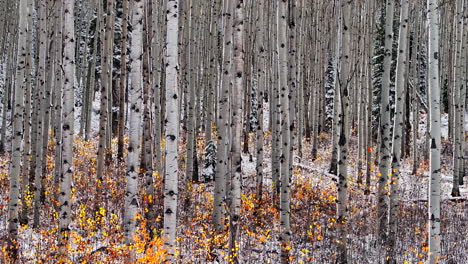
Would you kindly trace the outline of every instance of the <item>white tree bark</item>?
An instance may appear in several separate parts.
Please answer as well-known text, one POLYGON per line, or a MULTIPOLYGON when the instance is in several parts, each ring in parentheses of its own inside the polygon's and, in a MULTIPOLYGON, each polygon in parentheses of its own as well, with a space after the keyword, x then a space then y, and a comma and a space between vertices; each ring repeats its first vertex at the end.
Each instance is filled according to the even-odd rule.
POLYGON ((228 164, 227 155, 227 151, 230 144, 228 133, 229 118, 226 114, 229 110, 229 103, 228 98, 229 92, 229 88, 232 83, 232 21, 233 19, 231 15, 234 7, 234 1, 230 0, 225 2, 224 41, 224 49, 221 82, 218 105, 219 106, 217 122, 218 128, 217 157, 217 163, 215 175, 214 205, 213 222, 216 230, 220 231, 224 228, 223 225, 222 220, 225 216, 224 206, 226 201, 226 187, 228 164))
POLYGON ((281 120, 281 127, 282 133, 281 156, 280 161, 281 165, 280 182, 280 211, 281 233, 281 259, 282 263, 289 263, 289 255, 291 234, 290 219, 290 179, 289 175, 290 137, 290 129, 289 100, 288 71, 288 56, 287 29, 288 1, 278 1, 277 25, 278 35, 277 47, 278 51, 278 61, 279 83, 281 106, 280 110, 281 120))
POLYGON ((396 101, 393 130, 392 157, 392 168, 390 186, 389 217, 388 220, 389 230, 388 245, 387 247, 388 251, 386 261, 389 263, 396 264, 395 246, 396 246, 398 208, 399 190, 398 179, 399 181, 402 149, 403 115, 403 109, 405 101, 404 95, 406 94, 405 89, 407 75, 406 71, 407 67, 407 41, 409 0, 402 0, 401 4, 399 32, 398 47, 398 52, 396 74, 396 101))
POLYGON ((130 55, 131 65, 131 70, 130 74, 131 84, 129 88, 129 101, 130 105, 129 122, 129 140, 127 162, 126 186, 125 199, 124 230, 126 243, 130 244, 134 242, 133 236, 135 235, 136 227, 136 216, 138 208, 138 182, 140 151, 141 110, 142 92, 142 65, 143 43, 143 27, 144 1, 135 1, 131 7, 132 13, 132 21, 133 29, 130 55))
POLYGON ((389 94, 391 81, 390 78, 392 54, 393 35, 393 21, 395 0, 386 0, 385 23, 385 45, 384 50, 385 54, 383 68, 384 66, 384 71, 382 77, 381 104, 380 105, 380 137, 379 168, 378 189, 378 193, 377 197, 378 201, 378 211, 377 215, 378 223, 378 227, 377 232, 381 243, 385 242, 387 238, 388 192, 388 178, 390 171, 390 158, 391 154, 390 143, 390 133, 391 127, 389 94))
POLYGON ((257 106, 257 110, 258 118, 257 116, 256 145, 256 150, 257 154, 256 159, 256 197, 259 204, 262 198, 263 186, 263 149, 264 145, 263 122, 263 100, 266 81, 265 68, 266 67, 265 60, 265 56, 264 36, 265 32, 264 19, 264 0, 258 0, 258 5, 257 6, 258 10, 257 19, 257 36, 256 47, 259 54, 257 68, 257 98, 258 102, 257 106))
POLYGON ((69 225, 71 221, 72 214, 71 209, 71 184, 73 173, 73 146, 74 124, 75 119, 74 114, 74 97, 75 63, 75 46, 76 44, 74 30, 74 0, 64 0, 63 5, 63 69, 64 75, 63 82, 64 88, 62 103, 63 101, 62 150, 62 173, 59 182, 60 186, 59 203, 59 249, 61 257, 66 259, 68 239, 69 239, 69 225))
POLYGON ((351 19, 352 5, 350 1, 341 1, 341 15, 340 28, 341 32, 340 49, 340 55, 339 88, 340 103, 339 122, 338 128, 339 132, 338 142, 338 161, 337 165, 338 177, 337 213, 338 237, 338 263, 347 263, 347 247, 348 193, 348 151, 349 129, 349 123, 352 116, 348 113, 349 105, 349 100, 351 77, 351 59, 350 55, 351 47, 351 33, 352 17, 351 19))
POLYGON ((230 208, 230 226, 229 224, 230 233, 229 250, 233 263, 239 263, 238 256, 238 250, 240 246, 238 239, 240 222, 241 192, 241 180, 242 172, 241 165, 242 161, 241 152, 242 120, 243 115, 242 98, 244 87, 244 76, 245 72, 244 67, 244 4, 244 0, 237 0, 234 12, 233 31, 233 37, 234 51, 233 55, 234 77, 234 81, 232 101, 232 110, 231 125, 232 129, 231 164, 231 184, 230 197, 231 201, 230 208))
POLYGON ((165 243, 170 255, 168 261, 174 262, 173 256, 175 251, 176 241, 177 210, 178 190, 178 148, 179 106, 178 93, 179 89, 178 84, 179 69, 178 60, 179 9, 179 0, 167 0, 167 29, 166 52, 165 62, 166 64, 166 115, 167 125, 166 129, 165 162, 166 169, 165 174, 164 199, 164 231, 165 243))
POLYGON ((20 183, 22 146, 23 134, 23 110, 24 106, 23 102, 24 92, 24 82, 28 45, 27 41, 28 29, 28 11, 27 0, 20 0, 19 5, 18 43, 16 76, 15 101, 15 108, 13 120, 12 159, 11 157, 10 176, 10 189, 8 211, 8 231, 9 249, 13 261, 16 261, 18 257, 18 235, 20 183))
POLYGON ((429 224, 428 228, 429 240, 428 263, 432 264, 439 263, 441 255, 440 216, 441 182, 441 177, 440 173, 441 169, 440 163, 441 145, 440 103, 440 87, 439 64, 439 8, 437 0, 427 0, 427 7, 428 43, 428 84, 429 100, 430 122, 429 135, 430 133, 430 167, 429 200, 429 206, 428 210, 429 224))
POLYGON ((36 126, 36 133, 32 135, 36 138, 35 153, 34 191, 35 189, 33 208, 34 206, 33 226, 38 228, 39 224, 41 202, 42 182, 42 174, 43 170, 42 166, 43 152, 43 144, 47 144, 43 140, 43 129, 44 115, 40 113, 45 100, 44 96, 45 92, 46 72, 47 31, 46 13, 46 1, 40 1, 38 10, 39 20, 39 30, 38 34, 39 38, 39 48, 38 46, 39 59, 37 67, 37 82, 36 89, 38 89, 38 95, 35 102, 36 106, 35 110, 37 117, 37 123, 32 125, 36 126))

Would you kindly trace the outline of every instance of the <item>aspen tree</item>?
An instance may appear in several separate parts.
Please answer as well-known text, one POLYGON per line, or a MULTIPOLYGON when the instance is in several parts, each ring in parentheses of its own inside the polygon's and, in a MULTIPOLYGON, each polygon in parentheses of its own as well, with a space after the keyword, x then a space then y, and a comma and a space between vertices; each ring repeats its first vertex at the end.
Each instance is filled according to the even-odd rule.
POLYGON ((351 81, 351 59, 350 55, 351 35, 351 28, 352 22, 351 18, 352 8, 352 4, 347 1, 341 1, 341 19, 340 23, 341 37, 339 48, 340 52, 339 88, 340 104, 339 123, 338 127, 339 131, 338 146, 338 161, 337 165, 338 179, 337 215, 338 231, 339 235, 338 242, 338 263, 348 263, 347 244, 348 207, 348 174, 347 170, 348 154, 349 126, 349 122, 351 117, 348 112, 349 106, 349 88, 351 81))
POLYGON ((281 154, 280 199, 280 211, 281 233, 281 257, 282 263, 289 263, 289 252, 291 235, 290 218, 290 169, 289 158, 291 154, 290 143, 290 124, 289 99, 290 93, 287 76, 288 76, 288 54, 287 31, 288 19, 287 21, 288 3, 286 0, 282 0, 278 4, 277 24, 278 36, 278 60, 279 82, 281 105, 280 111, 281 117, 281 142, 281 154))
MULTIPOLYGON (((119 101, 118 136, 118 152, 117 157, 119 161, 123 161, 124 142, 125 122, 125 106, 126 98, 125 91, 126 93, 127 73, 127 44, 128 24, 129 0, 122 0, 123 13, 122 14, 122 27, 121 50, 121 71, 119 87, 119 101)), ((157 19, 156 14, 152 17, 157 19)))
POLYGON ((405 88, 407 75, 406 71, 407 65, 407 43, 409 0, 402 0, 400 10, 400 19, 398 43, 398 53, 396 71, 396 101, 393 130, 392 151, 392 170, 390 180, 390 189, 389 212, 388 218, 389 232, 386 261, 388 263, 396 263, 396 254, 395 249, 396 245, 397 227, 398 208, 399 198, 399 188, 400 166, 402 158, 402 143, 403 121, 403 105, 405 101, 405 88))
POLYGON ((229 103, 228 98, 229 92, 229 88, 232 83, 232 22, 233 18, 232 14, 234 7, 234 1, 224 1, 225 10, 224 15, 225 20, 224 25, 224 50, 220 92, 218 98, 218 106, 219 106, 217 122, 218 126, 217 161, 215 176, 214 205, 213 222, 216 230, 220 232, 223 227, 222 218, 225 217, 224 207, 225 203, 227 175, 228 165, 227 154, 230 144, 228 133, 229 118, 224 114, 229 112, 229 103))
POLYGON ((189 50, 185 55, 188 56, 188 65, 189 70, 187 86, 189 99, 188 97, 187 102, 187 121, 186 119, 187 127, 187 151, 186 174, 186 181, 190 181, 195 179, 194 168, 195 149, 196 141, 195 114, 196 96, 195 94, 196 78, 194 75, 194 69, 197 64, 195 53, 197 49, 197 45, 198 41, 195 40, 196 34, 197 20, 194 18, 197 16, 197 12, 198 8, 194 8, 194 4, 190 0, 186 2, 190 7, 188 17, 188 33, 190 41, 189 42, 189 47, 185 47, 189 50))
MULTIPOLYGON (((33 25, 32 16, 34 5, 33 1, 27 0, 27 10, 28 8, 27 17, 28 29, 26 43, 27 53, 25 69, 25 77, 24 114, 24 136, 23 161, 23 165, 21 177, 21 189, 22 209, 20 215, 20 223, 26 225, 29 221, 28 219, 30 207, 27 202, 28 193, 32 191, 32 183, 29 178, 31 165, 31 161, 30 157, 31 153, 31 86, 31 80, 32 58, 31 54, 32 46, 32 31, 33 25)), ((61 46, 60 44, 55 46, 61 46)))
POLYGON ((264 15, 264 10, 265 6, 264 0, 259 0, 257 3, 257 26, 256 30, 257 38, 256 43, 256 48, 259 54, 258 58, 257 69, 257 98, 258 102, 257 109, 258 118, 257 116, 256 145, 256 150, 257 154, 256 159, 256 193, 256 197, 260 203, 262 198, 263 186, 263 149, 264 145, 263 122, 263 100, 266 81, 265 70, 266 63, 265 60, 266 54, 265 56, 264 36, 265 32, 264 15))
POLYGON ((440 214, 441 206, 441 177, 440 173, 441 169, 440 162, 441 148, 440 100, 440 86, 439 63, 439 8, 437 0, 427 0, 427 7, 428 44, 428 84, 430 120, 429 134, 430 136, 430 170, 429 195, 428 218, 429 218, 428 233, 429 246, 428 253, 428 263, 433 264, 440 262, 441 254, 440 214))
POLYGON ((179 14, 179 0, 167 0, 167 29, 166 52, 165 61, 166 65, 166 116, 167 124, 166 128, 165 161, 165 175, 164 198, 164 226, 163 233, 166 240, 164 243, 167 248, 170 255, 168 261, 174 261, 176 242, 177 209, 178 191, 178 149, 179 105, 178 95, 179 93, 178 79, 179 73, 178 56, 179 14))
POLYGON ((239 234, 241 198, 241 181, 242 171, 241 167, 242 159, 241 154, 242 118, 243 114, 242 99, 244 84, 244 77, 245 73, 244 64, 244 4, 244 0, 237 0, 234 11, 233 32, 233 55, 234 79, 232 103, 232 110, 231 125, 232 129, 231 162, 231 184, 230 195, 231 199, 230 210, 230 219, 229 231, 230 235, 229 242, 229 253, 233 263, 239 263, 238 256, 239 246, 238 238, 239 234))
POLYGON ((140 143, 141 111, 142 89, 142 66, 143 44, 143 29, 144 1, 134 1, 132 8, 132 23, 133 27, 130 57, 131 63, 131 70, 130 74, 131 84, 129 88, 129 101, 130 105, 129 124, 129 140, 127 162, 126 184, 125 201, 124 227, 125 241, 128 245, 134 243, 134 237, 136 230, 136 218, 138 207, 138 182, 140 150, 140 143))
POLYGON ((76 46, 74 27, 74 10, 75 0, 64 0, 63 5, 63 74, 63 101, 62 150, 62 173, 59 182, 59 249, 60 261, 66 262, 67 256, 68 244, 71 219, 72 215, 71 209, 72 205, 71 196, 71 182, 74 171, 73 164, 73 146, 74 124, 75 119, 74 114, 74 92, 75 68, 75 44, 76 46))
MULTIPOLYGON (((55 156, 54 179, 54 184, 57 188, 59 183, 60 175, 62 171, 61 165, 62 163, 62 94, 63 77, 62 66, 62 45, 59 44, 55 46, 55 76, 56 79, 54 85, 55 100, 54 117, 54 134, 56 143, 55 156)), ((63 26, 63 2, 59 0, 56 2, 55 21, 56 21, 55 38, 56 43, 62 43, 63 26)), ((55 190, 54 198, 58 199, 58 189, 55 190)))
POLYGON ((108 111, 109 95, 109 91, 110 87, 112 54, 110 54, 111 50, 111 41, 113 25, 111 20, 113 9, 113 0, 108 0, 105 12, 105 25, 104 22, 104 16, 103 3, 98 3, 98 11, 101 15, 100 27, 101 33, 101 71, 101 77, 100 90, 101 94, 99 127, 99 135, 97 159, 96 180, 96 188, 97 196, 95 210, 99 211, 100 198, 102 195, 102 189, 104 181, 105 153, 111 148, 107 143, 106 135, 113 132, 108 129, 108 120, 111 113, 108 111))
POLYGON ((384 64, 383 65, 384 69, 382 77, 382 84, 380 110, 380 123, 379 166, 378 189, 377 197, 378 203, 378 214, 377 212, 378 225, 377 232, 379 237, 380 243, 384 243, 387 238, 388 194, 389 190, 388 181, 390 173, 390 159, 391 155, 390 151, 390 131, 391 127, 390 110, 390 102, 389 98, 392 54, 393 32, 394 0, 386 0, 385 21, 384 64))
POLYGON ((35 139, 35 149, 34 194, 33 208, 34 208, 33 224, 34 228, 39 226, 40 216, 42 186, 43 179, 42 175, 43 171, 42 165, 43 153, 43 144, 47 144, 47 142, 43 142, 43 137, 44 115, 40 114, 41 110, 43 107, 45 99, 46 74, 47 28, 47 23, 46 19, 47 13, 46 7, 47 1, 38 1, 39 30, 38 34, 39 39, 38 56, 39 54, 37 69, 37 83, 36 87, 37 91, 37 95, 35 103, 36 105, 35 111, 36 115, 36 124, 33 125, 36 127, 36 133, 32 135, 35 139))
POLYGON ((15 109, 13 119, 13 129, 12 152, 12 156, 10 170, 10 188, 8 210, 8 235, 9 249, 12 258, 15 263, 18 259, 18 250, 19 246, 18 241, 18 231, 20 195, 21 154, 22 156, 23 130, 24 87, 25 83, 24 81, 27 55, 28 16, 28 9, 27 0, 20 0, 19 5, 19 20, 18 25, 19 29, 18 34, 18 48, 16 56, 17 61, 16 76, 16 86, 14 94, 15 98, 15 109))

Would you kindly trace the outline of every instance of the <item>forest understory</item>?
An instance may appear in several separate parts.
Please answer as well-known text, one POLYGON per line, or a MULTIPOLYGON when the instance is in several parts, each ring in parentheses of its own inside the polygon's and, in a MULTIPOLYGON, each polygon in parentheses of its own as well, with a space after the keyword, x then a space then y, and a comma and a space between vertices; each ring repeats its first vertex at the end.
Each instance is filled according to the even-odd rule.
MULTIPOLYGON (((139 180, 140 192, 138 224, 136 243, 130 248, 123 243, 123 202, 125 186, 125 166, 114 161, 106 171, 102 189, 107 190, 101 200, 96 201, 95 175, 96 169, 96 140, 87 141, 77 138, 74 145, 74 162, 75 170, 72 189, 72 214, 70 249, 70 260, 74 263, 127 263, 131 249, 136 252, 137 263, 163 263, 167 254, 160 236, 150 239, 144 218, 147 198, 144 194, 144 180, 141 174, 139 180)), ((315 161, 311 157, 311 143, 305 141, 302 160, 295 152, 292 183, 291 212, 292 243, 290 247, 290 263, 336 263, 336 257, 336 176, 328 173, 331 155, 329 135, 324 133, 320 137, 320 147, 315 161)), ((255 155, 250 163, 250 154, 243 154, 242 197, 239 263, 279 263, 281 250, 278 241, 280 231, 279 212, 273 197, 270 160, 271 148, 266 144, 264 166, 265 185, 263 198, 259 205, 255 197, 255 155)), ((180 263, 228 263, 227 232, 220 234, 213 232, 212 222, 214 182, 185 183, 180 186, 180 207, 177 258, 180 263)), ((402 164, 400 211, 398 215, 397 248, 397 263, 424 263, 428 253, 427 238, 427 161, 422 161, 416 175, 411 174, 411 161, 406 158, 402 164)), ((364 195, 364 186, 357 183, 355 166, 350 166, 349 207, 349 231, 348 250, 351 263, 382 263, 386 255, 376 247, 376 169, 372 165, 371 195, 364 195)), ((45 179, 45 191, 46 197, 41 214, 41 225, 38 229, 27 225, 20 228, 20 263, 54 263, 57 257, 57 201, 52 200, 54 161, 53 162, 54 142, 50 141, 45 179)), ((461 187, 461 198, 450 198, 451 180, 450 166, 442 166, 443 198, 441 207, 442 255, 441 263, 468 263, 466 251, 468 244, 468 189, 466 185, 461 187)), ((9 189, 8 178, 8 168, 9 156, 1 156, 0 171, 0 236, 5 238, 9 189)), ((155 199, 158 224, 162 227, 162 198, 158 195, 155 199)), ((352 147, 349 164, 357 164, 357 155, 352 147)), ((199 153, 203 153, 205 140, 199 137, 197 146, 199 153)), ((155 189, 161 191, 162 179, 156 174, 155 189)), ((179 143, 181 157, 185 156, 185 144, 179 143)), ((356 137, 351 137, 350 146, 357 146, 356 137)), ((179 177, 183 177, 184 166, 182 159, 179 177)), ((112 150, 115 158, 117 148, 115 139, 112 150)), ((444 155, 443 161, 449 163, 451 155, 444 155)), ((265 133, 265 141, 269 142, 270 135, 265 133)), ((224 222, 228 230, 228 221, 224 222)))

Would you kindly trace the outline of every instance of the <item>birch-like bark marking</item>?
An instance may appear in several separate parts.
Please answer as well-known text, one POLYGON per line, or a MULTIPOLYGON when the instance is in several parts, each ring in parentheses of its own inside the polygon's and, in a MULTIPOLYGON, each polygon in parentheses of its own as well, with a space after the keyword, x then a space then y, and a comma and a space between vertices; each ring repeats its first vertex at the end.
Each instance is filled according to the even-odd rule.
POLYGON ((389 219, 388 217, 389 233, 386 259, 387 263, 396 264, 396 254, 395 250, 397 233, 397 227, 399 188, 398 182, 400 174, 400 166, 402 158, 402 143, 403 121, 403 109, 405 101, 404 95, 406 94, 405 88, 407 75, 406 73, 407 65, 407 41, 409 0, 402 0, 401 4, 398 46, 398 52, 396 74, 396 102, 394 119, 392 147, 392 168, 390 184, 389 219))
POLYGON ((131 70, 130 74, 131 84, 129 88, 129 101, 130 105, 129 122, 129 139, 127 163, 125 202, 124 227, 125 242, 129 244, 133 243, 136 230, 136 219, 138 207, 138 182, 140 151, 140 140, 141 114, 142 86, 142 65, 143 43, 143 27, 144 1, 135 1, 131 7, 132 13, 132 23, 133 27, 131 49, 130 54, 131 66, 131 70))
POLYGON ((381 104, 380 105, 380 131, 379 166, 378 189, 377 197, 378 203, 378 211, 377 215, 378 223, 377 233, 381 243, 385 242, 387 238, 388 192, 388 177, 390 173, 390 156, 391 158, 390 139, 391 122, 390 113, 390 102, 389 98, 392 54, 393 32, 394 0, 386 0, 385 23, 385 29, 384 60, 383 64, 384 70, 382 77, 381 104))
POLYGON ((179 89, 178 82, 179 71, 178 58, 179 12, 179 0, 167 0, 167 29, 166 52, 165 60, 166 66, 166 115, 167 125, 166 129, 165 160, 165 164, 166 168, 165 173, 164 200, 164 227, 163 234, 165 238, 164 244, 167 248, 170 255, 168 261, 173 263, 176 244, 177 209, 178 191, 178 149, 179 107, 178 93, 179 89))
POLYGON ((75 46, 76 44, 74 30, 74 10, 75 0, 64 0, 63 5, 63 74, 63 103, 62 146, 62 173, 59 182, 59 232, 59 248, 60 260, 66 261, 67 257, 68 243, 71 219, 72 215, 71 208, 71 184, 73 173, 73 146, 74 124, 75 119, 74 114, 74 100, 75 60, 75 46))
POLYGON ((215 175, 214 205, 213 222, 216 230, 220 232, 223 228, 222 218, 225 217, 224 207, 225 203, 226 191, 227 171, 228 167, 227 152, 230 142, 228 138, 228 131, 229 119, 226 115, 229 111, 229 103, 228 99, 230 86, 232 81, 232 62, 231 58, 232 54, 232 21, 233 19, 231 15, 234 7, 234 1, 230 0, 225 2, 225 7, 226 9, 224 13, 225 20, 224 25, 224 48, 221 84, 218 102, 219 108, 217 122, 218 127, 217 158, 217 163, 215 175))
POLYGON ((242 173, 241 166, 242 161, 241 152, 242 120, 243 113, 242 102, 242 97, 244 85, 244 76, 245 72, 244 67, 244 4, 244 0, 237 0, 234 12, 233 31, 233 38, 234 50, 233 55, 234 77, 234 81, 232 101, 232 110, 231 125, 232 129, 231 164, 231 185, 230 196, 231 200, 230 209, 230 222, 229 229, 230 233, 229 246, 229 253, 233 263, 239 263, 238 256, 239 246, 238 238, 239 234, 241 201, 241 177, 242 173))
POLYGON ((350 56, 351 46, 351 28, 352 22, 351 18, 352 6, 351 2, 345 1, 341 1, 341 19, 340 23, 341 37, 339 49, 340 49, 339 91, 340 101, 339 124, 337 129, 339 129, 338 146, 338 161, 337 165, 338 177, 337 213, 338 239, 338 257, 337 261, 342 264, 347 263, 347 243, 348 199, 348 151, 349 129, 349 122, 352 117, 348 112, 349 106, 349 89, 351 81, 351 60, 350 56))
POLYGON ((33 124, 36 128, 36 133, 31 136, 36 137, 35 152, 34 191, 34 200, 33 205, 34 209, 33 224, 34 228, 39 226, 40 210, 41 205, 40 198, 43 186, 42 185, 42 174, 43 170, 42 166, 43 152, 43 144, 48 144, 43 141, 43 129, 44 115, 40 114, 45 100, 44 96, 45 92, 46 72, 46 60, 47 40, 46 1, 39 1, 38 5, 39 5, 38 13, 39 17, 39 30, 38 34, 39 38, 39 45, 38 49, 39 57, 37 68, 37 74, 38 76, 36 88, 38 92, 35 111, 37 116, 36 119, 37 124, 33 124))
POLYGON ((23 132, 23 110, 24 106, 23 102, 24 92, 24 82, 28 45, 27 41, 28 27, 28 11, 27 0, 20 0, 19 7, 19 15, 18 48, 17 52, 16 85, 14 97, 15 97, 15 109, 13 119, 13 129, 12 150, 12 154, 10 170, 10 187, 8 211, 8 235, 9 249, 13 261, 17 261, 18 257, 18 234, 20 185, 21 163, 23 132))
POLYGON ((440 218, 441 188, 441 177, 440 173, 441 169, 440 163, 441 147, 440 101, 440 87, 439 64, 439 7, 436 0, 427 0, 427 7, 428 44, 428 86, 429 100, 430 122, 429 134, 430 136, 430 167, 429 198, 428 218, 429 222, 428 228, 429 240, 428 263, 435 264, 440 262, 441 254, 440 218))
POLYGON ((281 233, 281 259, 282 263, 289 263, 289 255, 291 234, 290 219, 290 181, 289 172, 290 166, 289 162, 290 150, 290 126, 289 99, 290 93, 288 83, 288 56, 287 29, 288 22, 287 20, 288 4, 286 0, 282 0, 278 4, 277 24, 278 36, 278 60, 279 82, 281 109, 280 107, 282 137, 281 152, 282 152, 280 160, 281 165, 280 184, 280 211, 281 233))

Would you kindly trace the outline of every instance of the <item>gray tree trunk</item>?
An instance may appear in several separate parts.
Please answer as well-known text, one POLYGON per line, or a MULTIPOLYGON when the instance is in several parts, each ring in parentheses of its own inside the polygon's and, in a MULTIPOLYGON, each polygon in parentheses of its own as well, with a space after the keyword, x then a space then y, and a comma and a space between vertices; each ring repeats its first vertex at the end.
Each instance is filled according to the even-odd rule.
POLYGON ((130 106, 129 121, 129 140, 127 162, 126 185, 125 200, 124 227, 125 243, 130 244, 134 242, 134 237, 136 230, 136 218, 138 207, 138 182, 140 150, 141 111, 142 89, 142 66, 143 44, 143 25, 144 5, 144 1, 135 1, 132 6, 132 23, 133 27, 130 57, 131 63, 131 69, 130 76, 131 84, 129 88, 129 102, 130 106))
POLYGON ((176 242, 177 211, 178 189, 178 157, 179 113, 178 90, 179 92, 178 79, 179 74, 178 57, 179 13, 179 0, 168 0, 167 5, 167 27, 166 56, 165 60, 166 66, 166 115, 167 125, 166 129, 165 162, 164 210, 164 229, 165 244, 170 255, 167 260, 174 263, 174 257, 176 242))
POLYGON ((59 213, 59 253, 61 259, 67 259, 67 247, 69 236, 70 225, 72 216, 71 207, 71 184, 73 173, 73 146, 74 124, 75 119, 74 112, 74 103, 75 59, 75 46, 76 44, 74 30, 74 10, 75 0, 64 0, 63 5, 63 71, 64 75, 63 107, 62 161, 62 174, 60 178, 59 213))

